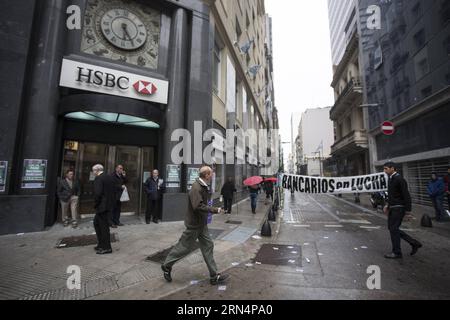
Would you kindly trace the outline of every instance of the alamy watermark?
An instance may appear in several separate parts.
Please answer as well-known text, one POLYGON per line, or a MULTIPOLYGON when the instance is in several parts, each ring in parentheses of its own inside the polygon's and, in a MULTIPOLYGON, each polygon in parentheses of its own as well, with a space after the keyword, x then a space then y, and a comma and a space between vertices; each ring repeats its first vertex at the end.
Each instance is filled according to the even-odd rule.
POLYGON ((78 265, 72 265, 67 267, 66 273, 70 275, 67 280, 66 283, 68 289, 71 290, 81 290, 81 269, 78 265))
POLYGON ((203 123, 197 120, 194 124, 194 135, 188 129, 180 129, 174 130, 171 136, 171 142, 175 144, 172 149, 171 154, 171 160, 173 164, 179 165, 183 164, 190 165, 214 164, 238 165, 249 164, 265 166, 274 166, 279 164, 279 154, 280 140, 279 131, 274 129, 269 130, 265 129, 240 129, 234 130, 232 129, 226 130, 225 137, 219 129, 210 129, 203 132, 203 123), (205 143, 210 143, 205 147, 205 143))
POLYGON ((380 267, 375 265, 372 265, 367 268, 367 272, 370 276, 367 280, 366 284, 368 289, 371 290, 381 290, 381 271, 380 267))

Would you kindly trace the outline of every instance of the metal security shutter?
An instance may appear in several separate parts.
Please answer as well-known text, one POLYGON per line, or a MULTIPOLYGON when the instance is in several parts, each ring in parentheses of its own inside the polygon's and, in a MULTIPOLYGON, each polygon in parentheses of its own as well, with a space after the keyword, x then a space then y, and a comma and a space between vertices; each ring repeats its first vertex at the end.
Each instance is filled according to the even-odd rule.
MULTIPOLYGON (((413 198, 413 203, 421 205, 432 206, 431 200, 427 192, 427 186, 431 178, 431 173, 436 172, 441 178, 448 173, 446 172, 450 166, 450 157, 444 158, 420 161, 408 163, 408 182, 412 198, 413 198)), ((444 205, 448 210, 448 204, 445 197, 444 201, 444 205)))

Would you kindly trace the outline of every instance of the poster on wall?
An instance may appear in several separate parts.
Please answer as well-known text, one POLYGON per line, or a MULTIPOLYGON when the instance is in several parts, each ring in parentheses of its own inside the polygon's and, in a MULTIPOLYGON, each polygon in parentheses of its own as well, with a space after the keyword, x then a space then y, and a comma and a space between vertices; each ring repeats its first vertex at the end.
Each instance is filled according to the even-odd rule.
POLYGON ((35 160, 25 159, 24 164, 22 180, 22 189, 44 189, 46 182, 47 160, 35 160))
POLYGON ((178 165, 167 165, 167 182, 166 187, 169 188, 178 188, 180 187, 181 173, 181 167, 178 165))
POLYGON ((199 176, 199 173, 200 169, 198 168, 188 168, 187 175, 187 190, 191 190, 194 183, 199 176))
POLYGON ((6 161, 0 161, 0 193, 2 193, 6 191, 6 182, 7 178, 8 162, 6 161))

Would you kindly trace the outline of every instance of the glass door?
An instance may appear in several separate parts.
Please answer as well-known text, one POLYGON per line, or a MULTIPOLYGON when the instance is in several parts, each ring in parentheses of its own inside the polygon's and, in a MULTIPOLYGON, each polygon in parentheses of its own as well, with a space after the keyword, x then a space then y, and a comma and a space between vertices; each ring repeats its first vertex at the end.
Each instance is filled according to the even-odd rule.
POLYGON ((102 164, 105 168, 105 174, 111 174, 114 172, 117 165, 123 165, 128 180, 127 187, 130 197, 130 201, 122 204, 122 214, 134 215, 145 214, 145 210, 147 205, 147 199, 143 187, 144 181, 150 176, 155 164, 155 149, 151 147, 119 146, 114 146, 105 144, 70 141, 64 141, 63 159, 60 177, 63 178, 67 170, 71 169, 75 171, 75 178, 79 180, 81 186, 80 207, 80 215, 90 215, 95 214, 94 203, 94 183, 95 177, 92 172, 92 167, 97 164, 102 164))
POLYGON ((80 210, 81 215, 95 214, 94 203, 94 183, 95 177, 92 172, 92 167, 97 164, 102 164, 105 168, 105 172, 108 173, 108 162, 109 148, 107 145, 94 143, 84 143, 79 145, 80 147, 80 157, 78 162, 76 176, 79 180, 81 185, 80 210))

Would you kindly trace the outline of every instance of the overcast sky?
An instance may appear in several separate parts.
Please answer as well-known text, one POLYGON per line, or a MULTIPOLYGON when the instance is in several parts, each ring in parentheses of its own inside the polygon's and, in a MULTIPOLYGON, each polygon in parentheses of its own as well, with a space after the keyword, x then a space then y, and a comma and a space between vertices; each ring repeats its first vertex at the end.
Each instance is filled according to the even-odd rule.
MULTIPOLYGON (((315 0, 311 1, 301 0, 265 0, 266 6, 266 12, 273 18, 274 73, 276 106, 279 110, 280 126, 283 141, 291 141, 290 127, 291 115, 294 111, 297 115, 298 120, 302 112, 309 108, 325 107, 334 105, 333 91, 330 86, 332 79, 332 65, 327 0, 315 0)), ((294 133, 296 137, 298 123, 294 123, 294 133)), ((285 153, 290 149, 290 145, 284 145, 285 153)))

